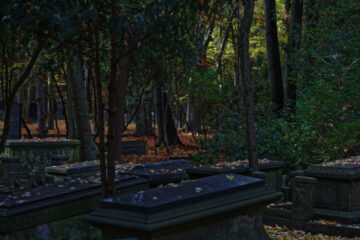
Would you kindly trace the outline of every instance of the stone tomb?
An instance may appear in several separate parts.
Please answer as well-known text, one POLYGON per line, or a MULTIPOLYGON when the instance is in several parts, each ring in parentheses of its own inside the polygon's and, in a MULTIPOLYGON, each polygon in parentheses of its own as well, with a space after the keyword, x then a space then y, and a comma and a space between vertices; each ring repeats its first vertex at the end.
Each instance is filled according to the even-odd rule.
MULTIPOLYGON (((75 182, 59 183, 49 186, 43 186, 26 191, 8 195, 0 196, 0 236, 9 234, 41 225, 64 219, 89 213, 97 208, 101 199, 101 186, 97 183, 90 183, 86 184, 74 181, 75 182)), ((121 195, 139 191, 149 188, 146 180, 133 176, 122 176, 116 178, 116 186, 117 194, 121 195)))
POLYGON ((102 230, 104 239, 117 239, 136 238, 140 240, 237 240, 259 240, 270 239, 263 227, 263 212, 268 204, 281 198, 282 194, 265 184, 264 180, 240 175, 231 174, 227 175, 219 175, 203 178, 185 183, 178 187, 157 188, 111 199, 103 200, 99 208, 85 219, 102 230))
MULTIPOLYGON (((343 222, 354 223, 359 222, 360 218, 360 164, 345 164, 337 165, 330 162, 329 163, 313 165, 306 170, 304 175, 316 178, 318 182, 315 193, 314 200, 314 215, 323 218, 338 220, 343 222)), ((356 158, 360 161, 360 157, 352 157, 356 158)))
POLYGON ((188 175, 185 170, 193 166, 186 160, 180 159, 178 160, 172 160, 164 162, 160 162, 147 164, 136 165, 134 168, 126 170, 119 170, 120 174, 126 174, 139 176, 144 178, 148 180, 151 186, 155 186, 163 184, 167 184, 171 182, 179 182, 183 180, 188 179, 188 175))
POLYGON ((9 132, 8 134, 7 139, 20 139, 21 137, 21 104, 13 103, 11 108, 10 121, 10 125, 9 132))
POLYGON ((20 165, 24 168, 30 171, 33 170, 38 170, 44 172, 46 167, 54 165, 58 163, 58 161, 52 159, 54 155, 64 155, 68 156, 69 162, 79 162, 79 153, 80 141, 76 140, 62 139, 64 140, 40 140, 36 141, 32 140, 10 140, 6 141, 3 156, 15 156, 20 158, 20 165))
POLYGON ((146 153, 146 151, 147 141, 123 141, 121 145, 121 154, 126 155, 133 154, 142 155, 146 153))
MULTIPOLYGON (((192 180, 193 179, 220 174, 225 174, 232 173, 244 175, 249 175, 249 167, 247 163, 242 163, 245 161, 236 161, 240 164, 232 165, 232 162, 222 164, 210 165, 196 166, 189 168, 186 170, 192 180)), ((278 161, 272 161, 265 159, 259 160, 260 171, 265 172, 267 181, 274 187, 277 189, 280 189, 281 181, 281 174, 285 163, 278 161)))
POLYGON ((94 175, 99 172, 100 166, 100 162, 99 160, 96 160, 92 161, 88 161, 71 164, 56 166, 47 167, 45 170, 49 175, 54 176, 55 181, 57 182, 61 182, 65 180, 69 180, 69 179, 78 177, 82 178, 87 177, 94 175))

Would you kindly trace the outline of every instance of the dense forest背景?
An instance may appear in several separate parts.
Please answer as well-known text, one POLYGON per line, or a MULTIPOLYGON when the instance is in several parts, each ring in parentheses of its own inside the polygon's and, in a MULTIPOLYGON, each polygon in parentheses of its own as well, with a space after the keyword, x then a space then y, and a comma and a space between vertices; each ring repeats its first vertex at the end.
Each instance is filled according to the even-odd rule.
POLYGON ((164 154, 168 160, 174 155, 175 149, 189 149, 191 163, 199 165, 248 159, 250 174, 259 171, 259 159, 266 159, 284 162, 286 172, 305 169, 311 165, 360 154, 360 2, 356 0, 243 0, 239 1, 203 0, 112 0, 100 1, 86 0, 66 1, 26 0, 0 0, 0 97, 1 129, 0 152, 4 152, 7 139, 11 135, 12 111, 20 106, 20 123, 23 130, 22 138, 34 139, 61 138, 80 140, 79 157, 81 161, 99 160, 103 199, 116 195, 116 163, 133 161, 122 155, 123 137, 153 139, 154 156, 164 154))

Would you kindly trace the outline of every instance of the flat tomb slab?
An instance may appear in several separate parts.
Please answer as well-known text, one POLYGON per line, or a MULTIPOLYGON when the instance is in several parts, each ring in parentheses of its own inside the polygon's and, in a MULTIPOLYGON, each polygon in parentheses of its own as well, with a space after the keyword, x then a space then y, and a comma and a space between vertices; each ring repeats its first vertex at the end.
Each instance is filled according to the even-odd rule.
POLYGON ((85 219, 101 229, 105 238, 114 239, 133 237, 140 239, 162 240, 169 239, 175 240, 186 239, 230 240, 247 239, 270 239, 263 228, 262 215, 265 208, 268 204, 280 198, 282 194, 268 186, 260 179, 233 174, 212 176, 184 183, 178 187, 157 188, 111 199, 103 200, 99 208, 85 219))
MULTIPOLYGON (((232 162, 221 162, 216 164, 210 165, 206 165, 194 166, 187 169, 186 170, 192 180, 193 179, 209 176, 220 174, 225 174, 232 173, 244 175, 249 175, 249 169, 248 160, 239 160, 232 162)), ((260 171, 265 172, 269 181, 275 188, 280 189, 280 182, 281 172, 285 164, 279 161, 273 161, 266 159, 260 159, 259 162, 260 171)))
POLYGON ((95 174, 99 172, 100 166, 100 162, 99 160, 95 160, 93 161, 88 161, 75 163, 71 164, 67 164, 56 166, 46 167, 45 170, 48 174, 53 176, 55 177, 55 181, 62 181, 66 179, 77 177, 87 177, 95 174))
MULTIPOLYGON (((74 180, 64 183, 58 183, 48 186, 44 186, 10 195, 0 196, 0 235, 4 233, 9 233, 25 229, 55 221, 91 212, 98 207, 101 199, 101 185, 95 181, 91 181, 92 177, 84 183, 84 178, 78 181, 74 180)), ((133 176, 118 176, 116 180, 116 188, 118 194, 127 194, 149 188, 146 180, 133 176)))
POLYGON ((305 172, 305 175, 316 178, 319 181, 316 187, 314 205, 314 213, 317 217, 337 220, 350 223, 357 222, 360 220, 360 156, 355 156, 347 158, 310 166, 305 172))
POLYGON ((155 186, 162 184, 167 184, 171 182, 179 182, 189 178, 189 177, 185 170, 193 166, 188 161, 183 159, 177 160, 172 160, 164 162, 159 162, 146 164, 142 164, 136 165, 132 167, 119 168, 119 174, 125 174, 134 175, 145 178, 149 181, 150 185, 155 186))

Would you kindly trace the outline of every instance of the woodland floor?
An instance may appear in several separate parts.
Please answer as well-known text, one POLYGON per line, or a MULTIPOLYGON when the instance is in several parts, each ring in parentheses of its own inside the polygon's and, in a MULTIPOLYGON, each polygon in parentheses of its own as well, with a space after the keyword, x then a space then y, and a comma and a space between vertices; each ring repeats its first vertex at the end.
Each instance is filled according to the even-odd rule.
MULTIPOLYGON (((200 137, 192 134, 183 132, 179 133, 179 138, 184 145, 184 146, 178 145, 171 149, 171 154, 169 155, 165 147, 154 148, 158 140, 156 137, 136 137, 132 136, 135 131, 135 124, 130 124, 127 131, 124 132, 125 137, 123 137, 122 141, 134 141, 147 140, 147 151, 145 155, 124 155, 121 160, 122 162, 127 163, 131 162, 136 163, 145 163, 163 161, 169 160, 171 158, 181 158, 186 157, 198 151, 196 147, 200 137)), ((297 230, 289 229, 286 227, 278 227, 264 226, 272 239, 281 240, 295 240, 293 239, 306 240, 360 240, 360 238, 345 238, 338 236, 329 236, 322 234, 312 234, 297 230)), ((66 134, 66 127, 64 121, 58 121, 59 132, 56 128, 53 130, 49 130, 48 134, 54 136, 59 134, 64 135, 66 134)), ((36 135, 38 132, 37 124, 33 123, 28 125, 32 135, 36 135)), ((22 128, 22 135, 26 134, 25 128, 22 128)), ((2 128, 4 122, 0 122, 0 128, 2 128)), ((38 140, 35 136, 33 139, 38 140)), ((51 139, 58 139, 53 137, 51 139)))

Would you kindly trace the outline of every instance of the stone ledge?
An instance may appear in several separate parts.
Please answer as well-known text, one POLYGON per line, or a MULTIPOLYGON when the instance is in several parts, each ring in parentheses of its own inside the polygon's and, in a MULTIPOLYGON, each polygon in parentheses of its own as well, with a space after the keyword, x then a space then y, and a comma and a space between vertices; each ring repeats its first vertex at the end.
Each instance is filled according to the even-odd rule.
MULTIPOLYGON (((44 196, 32 201, 0 207, 0 233, 2 234, 9 233, 33 227, 38 225, 55 221, 91 212, 99 205, 101 198, 101 186, 97 184, 87 184, 84 188, 70 192, 56 193, 49 196, 44 196)), ((122 180, 124 181, 117 182, 116 187, 119 194, 126 194, 137 191, 147 189, 148 185, 147 181, 143 179, 134 177, 127 177, 122 180)))

